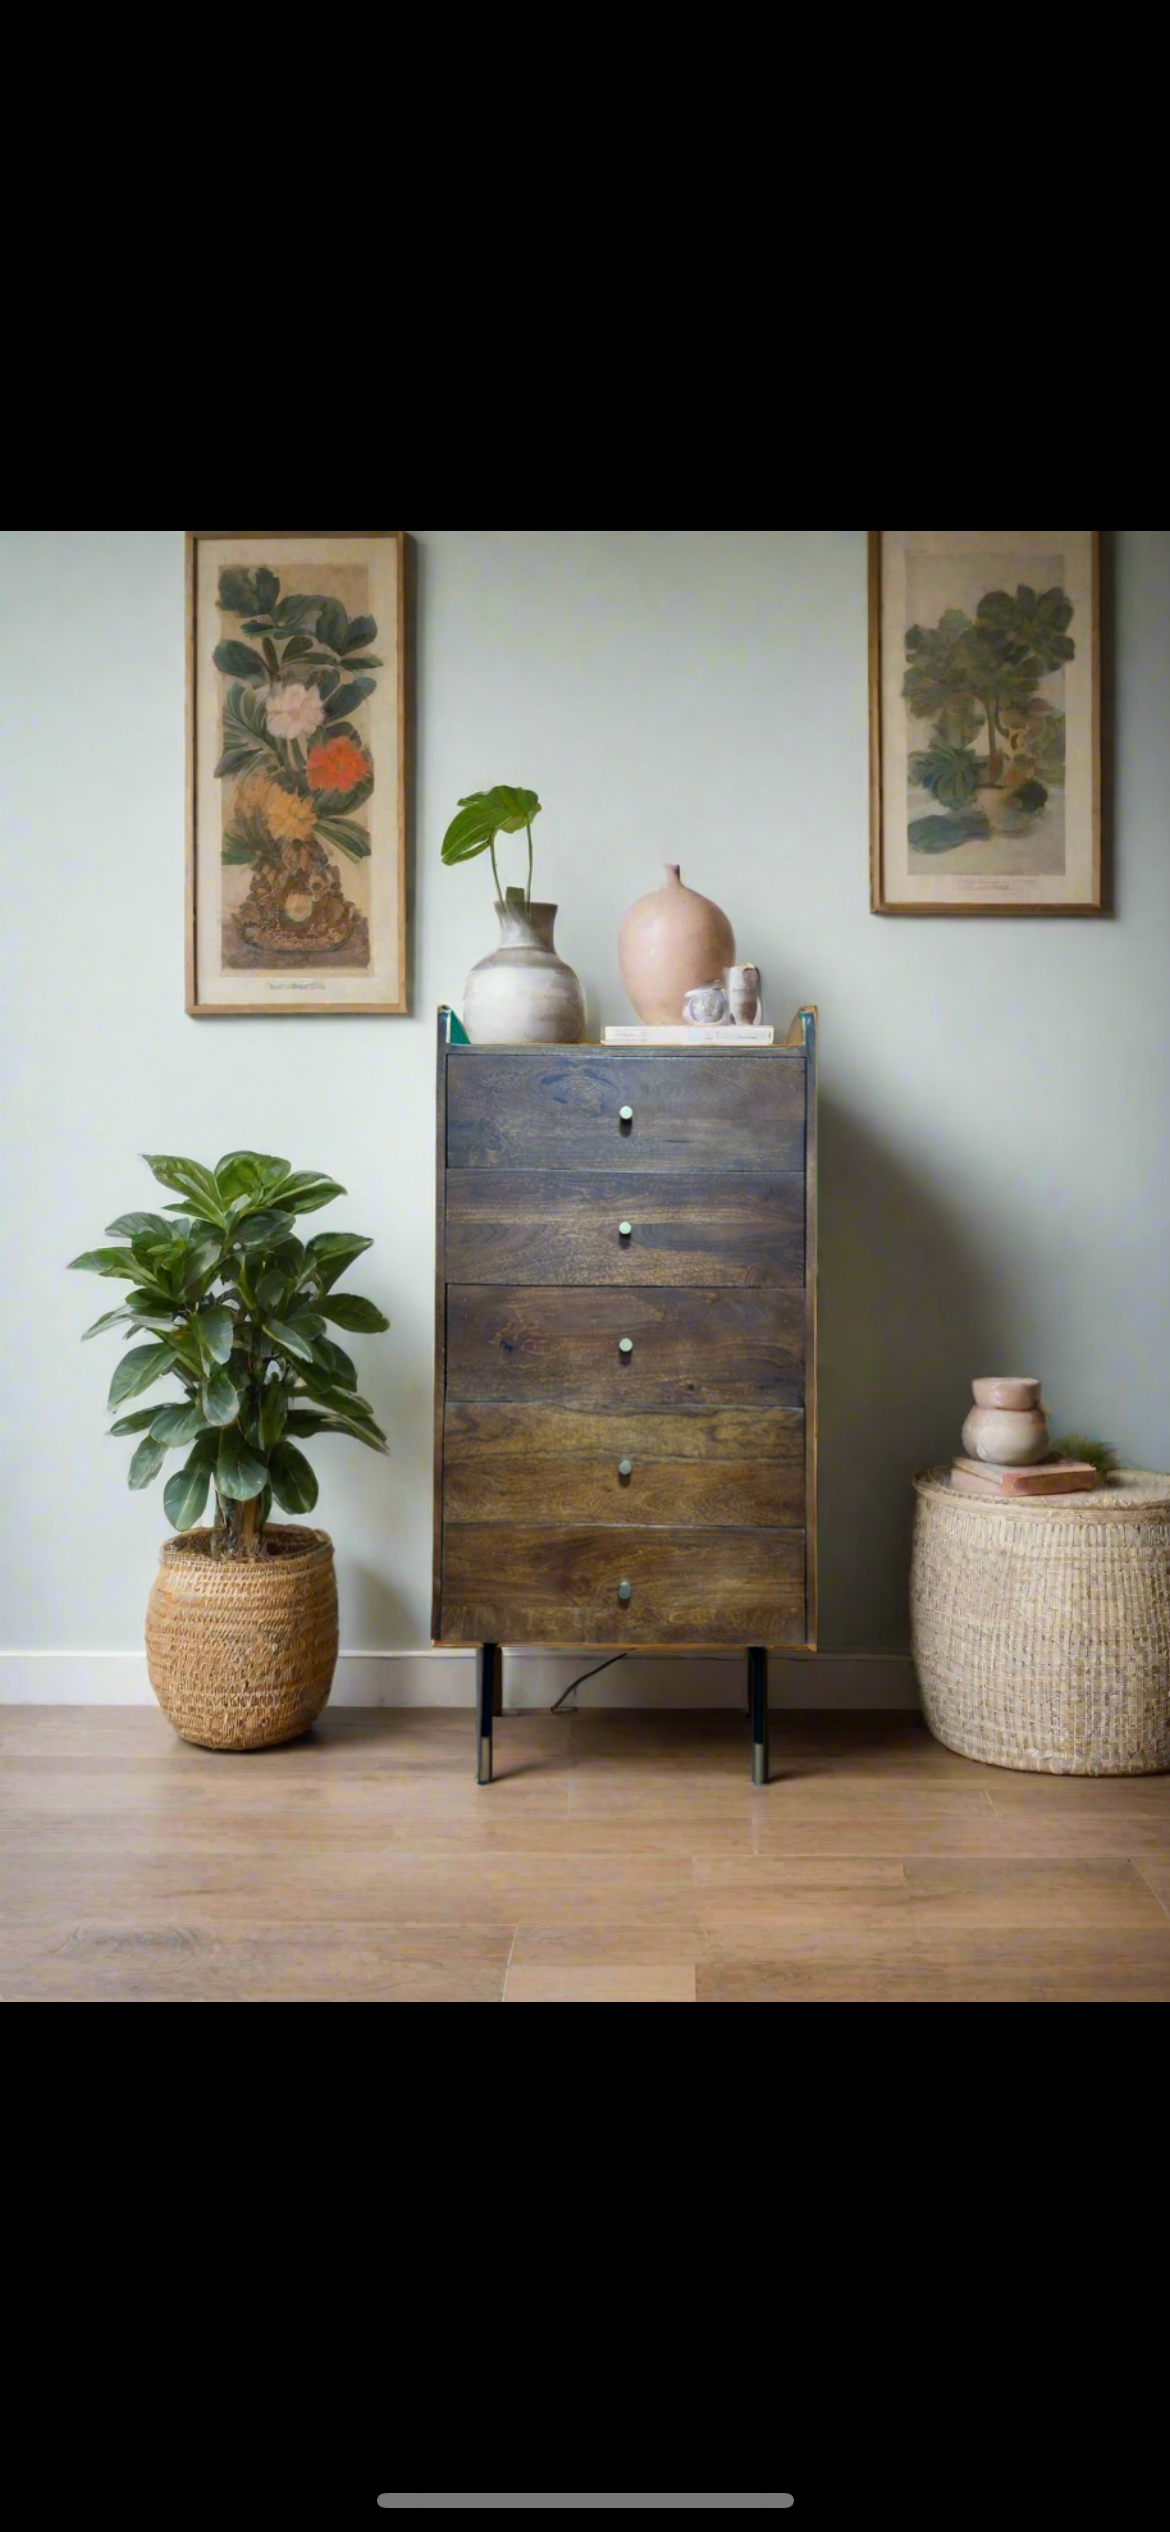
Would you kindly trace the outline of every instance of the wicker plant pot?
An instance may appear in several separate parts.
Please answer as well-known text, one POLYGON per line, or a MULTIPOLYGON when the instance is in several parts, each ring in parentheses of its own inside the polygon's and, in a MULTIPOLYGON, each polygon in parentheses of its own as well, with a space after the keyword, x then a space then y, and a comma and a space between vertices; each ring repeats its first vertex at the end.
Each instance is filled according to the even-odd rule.
POLYGON ((282 1744, 306 1731, 323 1709, 330 1693, 338 1646, 338 1607, 332 1542, 323 1531, 291 1525, 267 1528, 268 1557, 250 1563, 211 1558, 211 1531, 196 1528, 164 1544, 145 1619, 148 1674, 163 1711, 180 1737, 212 1749, 242 1750, 282 1744))
POLYGON ((947 1471, 935 1468, 917 1476, 911 1583, 912 1643, 927 1723, 938 1740, 965 1756, 1015 1769, 1094 1776, 1156 1772, 1170 1768, 1170 1476, 1125 1470, 1102 1489, 1059 1497, 986 1501, 951 1490, 947 1471))

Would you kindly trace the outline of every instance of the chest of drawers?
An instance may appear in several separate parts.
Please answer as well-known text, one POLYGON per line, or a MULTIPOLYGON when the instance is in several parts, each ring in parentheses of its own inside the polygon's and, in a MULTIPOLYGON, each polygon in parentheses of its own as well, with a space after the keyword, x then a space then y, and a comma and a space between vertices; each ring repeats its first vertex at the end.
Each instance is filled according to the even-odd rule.
POLYGON ((731 1048, 477 1047, 451 1042, 449 1012, 440 1011, 438 1055, 434 1586, 432 1632, 438 1644, 482 1646, 478 1709, 478 1775, 490 1782, 500 1647, 705 1650, 742 1645, 748 1657, 754 1778, 767 1781, 767 1649, 809 1649, 816 1641, 816 1037, 814 1012, 799 1013, 786 1046, 735 1053, 731 1048))

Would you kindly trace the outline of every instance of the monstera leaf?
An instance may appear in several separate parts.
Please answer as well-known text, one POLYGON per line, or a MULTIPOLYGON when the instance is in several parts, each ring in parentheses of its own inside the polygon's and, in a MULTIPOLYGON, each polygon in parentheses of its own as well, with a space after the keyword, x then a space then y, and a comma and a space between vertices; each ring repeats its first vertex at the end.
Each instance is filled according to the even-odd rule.
POLYGON ((452 865, 472 858, 491 847, 498 832, 514 833, 526 828, 540 811, 541 804, 535 792, 521 787, 498 785, 489 790, 476 792, 461 799, 443 841, 441 857, 445 864, 452 865))

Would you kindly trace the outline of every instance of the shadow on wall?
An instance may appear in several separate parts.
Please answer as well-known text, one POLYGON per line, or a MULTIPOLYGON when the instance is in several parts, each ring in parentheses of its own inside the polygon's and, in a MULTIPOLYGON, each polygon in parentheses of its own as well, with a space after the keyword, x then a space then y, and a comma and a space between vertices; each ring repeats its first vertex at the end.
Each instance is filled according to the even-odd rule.
POLYGON ((391 1578, 389 1572, 355 1560, 347 1561, 341 1589, 341 1644, 343 1650, 356 1645, 378 1649, 409 1645, 418 1638, 412 1634, 412 1613, 391 1578))
POLYGON ((909 1642, 908 1583, 913 1473, 926 1464, 948 1460, 957 1448, 973 1375, 988 1369, 1013 1369, 1010 1304, 997 1290, 996 1269, 967 1224, 959 1224, 897 1150, 822 1091, 818 1116, 819 1176, 820 1481, 819 1485, 820 1645, 826 1651, 867 1651, 905 1650, 909 1642))

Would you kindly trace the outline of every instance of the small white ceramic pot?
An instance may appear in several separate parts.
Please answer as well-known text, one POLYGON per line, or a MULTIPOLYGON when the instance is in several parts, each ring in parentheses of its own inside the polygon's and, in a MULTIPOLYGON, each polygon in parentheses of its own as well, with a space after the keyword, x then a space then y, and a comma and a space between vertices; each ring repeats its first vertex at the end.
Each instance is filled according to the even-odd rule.
POLYGON ((741 1025, 753 1025, 762 1021, 763 1017, 760 971, 754 962, 728 967, 724 972, 724 983, 727 991, 732 1022, 741 1025))
POLYGON ((977 1405, 1017 1411, 1041 1407, 1041 1381, 1036 1377, 1012 1376, 985 1376, 972 1380, 973 1395, 977 1405))
POLYGON ((698 1025, 719 1025, 727 1022, 729 1014, 728 997, 721 985, 710 984, 693 988, 683 994, 682 1012, 685 1022, 698 1025))

